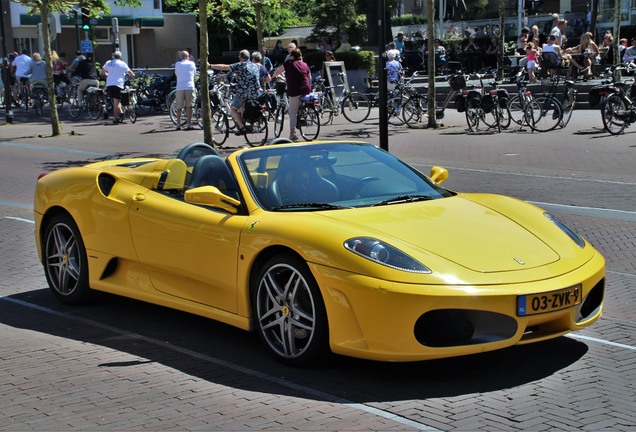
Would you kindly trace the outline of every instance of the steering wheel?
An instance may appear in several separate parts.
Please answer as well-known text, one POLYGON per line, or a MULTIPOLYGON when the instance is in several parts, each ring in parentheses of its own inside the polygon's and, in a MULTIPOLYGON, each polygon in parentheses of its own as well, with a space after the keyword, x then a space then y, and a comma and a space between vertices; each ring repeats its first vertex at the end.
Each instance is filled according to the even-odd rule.
POLYGON ((379 181, 381 180, 377 177, 369 176, 359 179, 358 181, 354 187, 353 194, 353 198, 360 198, 362 189, 368 184, 374 181, 379 181))

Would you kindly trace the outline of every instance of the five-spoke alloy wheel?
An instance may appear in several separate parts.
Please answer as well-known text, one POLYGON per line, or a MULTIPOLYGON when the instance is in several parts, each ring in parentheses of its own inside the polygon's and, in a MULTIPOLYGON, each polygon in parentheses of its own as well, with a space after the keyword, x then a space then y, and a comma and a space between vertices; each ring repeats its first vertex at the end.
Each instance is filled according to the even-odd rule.
POLYGON ((294 255, 283 254, 269 259, 262 267, 256 279, 256 286, 252 289, 255 324, 260 337, 265 344, 278 359, 288 364, 299 365, 314 361, 327 352, 328 332, 325 307, 317 285, 306 264, 294 255))

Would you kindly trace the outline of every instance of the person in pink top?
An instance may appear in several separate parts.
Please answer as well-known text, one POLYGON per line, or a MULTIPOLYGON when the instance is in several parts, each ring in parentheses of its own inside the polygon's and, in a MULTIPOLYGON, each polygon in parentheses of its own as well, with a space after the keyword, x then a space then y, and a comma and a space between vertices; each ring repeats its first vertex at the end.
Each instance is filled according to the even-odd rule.
POLYGON ((536 61, 537 55, 537 51, 533 42, 529 42, 526 47, 526 55, 527 61, 526 66, 530 83, 534 83, 536 81, 535 70, 536 61))

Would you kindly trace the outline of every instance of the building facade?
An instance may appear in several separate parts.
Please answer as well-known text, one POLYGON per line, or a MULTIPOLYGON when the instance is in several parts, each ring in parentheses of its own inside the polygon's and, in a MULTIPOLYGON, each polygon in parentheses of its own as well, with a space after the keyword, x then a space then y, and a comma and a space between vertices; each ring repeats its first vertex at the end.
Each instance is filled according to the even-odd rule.
MULTIPOLYGON (((52 42, 50 47, 59 53, 65 52, 69 63, 74 57, 75 51, 79 50, 85 53, 92 53, 95 60, 101 64, 110 59, 113 51, 117 49, 121 51, 124 59, 132 68, 164 68, 176 63, 176 51, 191 48, 194 55, 198 56, 196 14, 163 14, 160 0, 142 0, 142 7, 135 8, 115 5, 114 0, 109 0, 111 10, 109 15, 90 20, 83 18, 80 11, 71 10, 66 14, 51 14, 49 18, 52 42), (83 26, 89 26, 86 31, 83 26)), ((1 0, 5 16, 3 21, 6 47, 8 52, 21 52, 24 48, 30 53, 43 51, 42 42, 37 28, 41 20, 38 14, 30 15, 27 7, 8 0, 1 0)))

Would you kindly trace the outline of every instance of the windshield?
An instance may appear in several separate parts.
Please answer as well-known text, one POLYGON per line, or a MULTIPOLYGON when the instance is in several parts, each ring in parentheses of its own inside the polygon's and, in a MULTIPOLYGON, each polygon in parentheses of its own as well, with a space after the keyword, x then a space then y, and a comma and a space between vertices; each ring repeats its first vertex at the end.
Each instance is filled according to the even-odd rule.
POLYGON ((272 211, 325 211, 344 208, 399 204, 448 197, 452 193, 432 183, 425 176, 392 155, 369 144, 345 143, 325 143, 284 147, 265 147, 239 155, 239 162, 253 194, 258 202, 264 209, 272 211))

